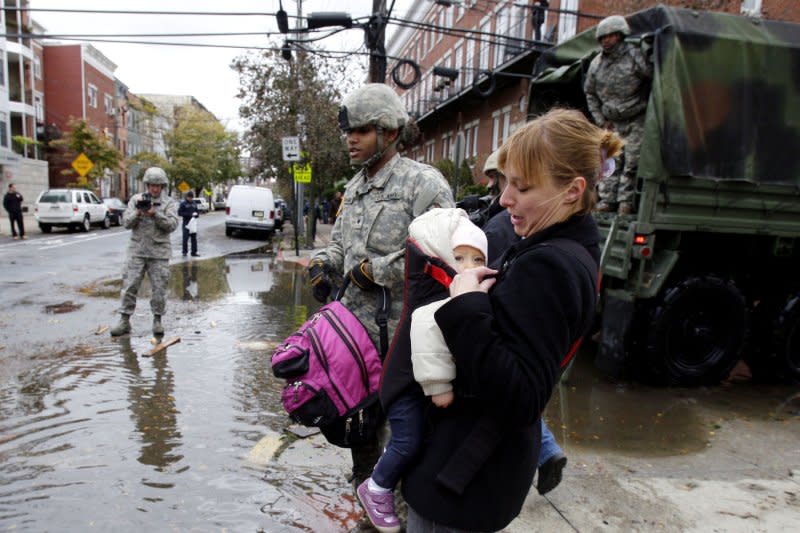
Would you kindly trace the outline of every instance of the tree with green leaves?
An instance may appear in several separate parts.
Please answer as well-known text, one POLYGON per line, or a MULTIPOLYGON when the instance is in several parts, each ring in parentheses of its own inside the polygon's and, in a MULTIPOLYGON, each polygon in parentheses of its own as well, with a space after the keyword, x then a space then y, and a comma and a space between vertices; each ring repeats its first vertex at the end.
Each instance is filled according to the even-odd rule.
POLYGON ((236 133, 228 131, 208 112, 193 106, 184 106, 176 109, 174 126, 164 136, 169 163, 165 168, 174 186, 185 181, 191 188, 199 191, 217 183, 222 183, 238 178, 241 173, 239 161, 240 150, 236 133))
POLYGON ((61 139, 54 140, 49 142, 50 154, 50 163, 66 168, 60 171, 62 175, 73 177, 74 181, 70 185, 96 188, 96 182, 105 175, 106 170, 114 172, 119 169, 123 156, 113 145, 112 141, 97 131, 84 120, 74 119, 68 122, 68 130, 61 139), (82 153, 85 154, 94 165, 87 175, 85 180, 81 180, 78 174, 69 164, 82 153))
MULTIPOLYGON (((293 179, 289 171, 290 165, 282 160, 282 138, 286 136, 300 136, 302 150, 307 153, 312 167, 312 182, 306 189, 310 206, 314 204, 324 191, 330 189, 335 181, 353 174, 338 126, 338 112, 343 93, 360 82, 364 76, 353 76, 353 71, 360 68, 350 61, 328 61, 318 56, 301 52, 291 61, 283 60, 278 52, 269 51, 261 53, 250 53, 235 59, 232 66, 239 74, 240 115, 248 127, 243 140, 257 164, 252 175, 277 180, 276 189, 288 198, 293 188, 293 179)), ((310 224, 305 238, 310 242, 311 232, 310 224)))

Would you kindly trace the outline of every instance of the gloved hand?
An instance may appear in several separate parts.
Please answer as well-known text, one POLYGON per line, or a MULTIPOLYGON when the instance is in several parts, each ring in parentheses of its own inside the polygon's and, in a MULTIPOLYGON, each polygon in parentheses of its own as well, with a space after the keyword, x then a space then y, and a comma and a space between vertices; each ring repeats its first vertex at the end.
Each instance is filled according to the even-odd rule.
POLYGON ((310 261, 308 268, 308 272, 312 289, 312 294, 315 299, 321 303, 325 303, 329 297, 332 287, 326 273, 326 264, 320 259, 314 259, 310 261))
POLYGON ((368 259, 363 259, 357 266, 353 267, 348 274, 351 282, 363 290, 368 290, 377 286, 373 278, 373 274, 371 265, 368 259))

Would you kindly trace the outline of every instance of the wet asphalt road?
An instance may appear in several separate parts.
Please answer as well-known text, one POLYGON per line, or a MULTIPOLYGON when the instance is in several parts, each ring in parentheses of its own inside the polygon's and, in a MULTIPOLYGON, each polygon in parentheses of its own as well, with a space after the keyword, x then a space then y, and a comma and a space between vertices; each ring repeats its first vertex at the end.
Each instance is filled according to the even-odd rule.
MULTIPOLYGON (((310 298, 301 266, 277 259, 277 240, 226 239, 221 212, 200 218, 200 260, 173 259, 165 338, 180 337, 180 342, 151 358, 150 318, 145 287, 130 336, 112 340, 102 328, 114 322, 127 232, 119 229, 33 237, 27 241, 0 241, 0 530, 35 531, 141 531, 345 531, 355 526, 360 513, 346 483, 347 453, 326 445, 319 437, 296 439, 287 436, 288 421, 279 404, 281 384, 272 378, 268 363, 271 347, 296 328, 318 305, 310 298)), ((558 386, 545 415, 569 458, 563 484, 543 499, 533 491, 508 531, 800 531, 800 397, 796 387, 745 383, 698 389, 655 389, 634 383, 612 383, 597 374, 591 363, 593 346, 584 348, 567 382, 558 386)), ((180 240, 176 231, 173 248, 179 252, 180 240)))

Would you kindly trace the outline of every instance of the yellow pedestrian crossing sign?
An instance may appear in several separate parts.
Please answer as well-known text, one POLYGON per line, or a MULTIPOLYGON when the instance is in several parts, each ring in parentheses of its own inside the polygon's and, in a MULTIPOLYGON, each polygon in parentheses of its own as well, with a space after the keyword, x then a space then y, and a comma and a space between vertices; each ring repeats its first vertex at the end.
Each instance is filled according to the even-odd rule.
POLYGON ((292 165, 293 174, 295 182, 300 183, 310 183, 312 178, 312 171, 310 163, 303 165, 296 163, 292 165))
POLYGON ((83 153, 81 153, 72 161, 71 165, 77 172, 81 178, 85 177, 94 166, 93 162, 83 153))
POLYGON ((178 185, 178 190, 179 188, 180 192, 185 194, 191 187, 187 182, 183 181, 178 185))

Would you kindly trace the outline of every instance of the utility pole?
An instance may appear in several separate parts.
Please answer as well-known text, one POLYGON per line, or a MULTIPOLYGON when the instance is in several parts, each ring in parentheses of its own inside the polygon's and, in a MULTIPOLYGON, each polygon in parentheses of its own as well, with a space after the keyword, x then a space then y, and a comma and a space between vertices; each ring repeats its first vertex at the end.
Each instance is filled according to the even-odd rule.
POLYGON ((385 0, 373 0, 373 11, 372 18, 366 30, 367 34, 367 46, 370 50, 369 71, 369 81, 375 83, 384 83, 386 75, 385 26, 386 28, 386 4, 385 0))
MULTIPOLYGON (((295 235, 295 251, 299 257, 299 246, 298 235, 305 232, 303 211, 304 201, 304 184, 297 182, 293 175, 293 179, 295 190, 295 221, 294 225, 295 235)), ((296 39, 300 38, 300 33, 302 17, 302 0, 297 0, 296 39)), ((298 88, 298 94, 302 78, 303 59, 303 55, 300 51, 297 55, 297 63, 296 67, 298 88)), ((297 128, 298 136, 301 142, 301 151, 302 153, 304 138, 302 128, 298 121, 297 128)))

